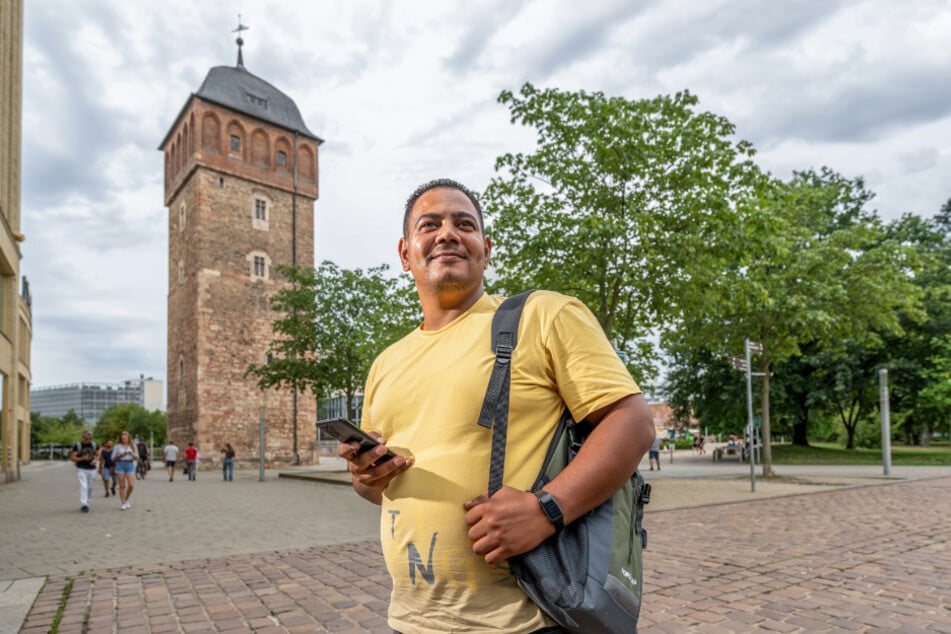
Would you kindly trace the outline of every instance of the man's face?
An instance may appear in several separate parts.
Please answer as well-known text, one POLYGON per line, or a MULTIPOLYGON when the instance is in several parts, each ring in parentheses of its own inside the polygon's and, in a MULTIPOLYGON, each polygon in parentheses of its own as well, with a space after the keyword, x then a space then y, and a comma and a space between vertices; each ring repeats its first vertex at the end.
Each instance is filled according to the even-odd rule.
POLYGON ((408 219, 408 233, 399 241, 399 253, 403 269, 412 273, 420 292, 430 291, 439 294, 443 293, 468 292, 481 286, 491 249, 491 241, 482 233, 477 212, 468 197, 458 189, 439 187, 426 192, 415 202, 408 219))

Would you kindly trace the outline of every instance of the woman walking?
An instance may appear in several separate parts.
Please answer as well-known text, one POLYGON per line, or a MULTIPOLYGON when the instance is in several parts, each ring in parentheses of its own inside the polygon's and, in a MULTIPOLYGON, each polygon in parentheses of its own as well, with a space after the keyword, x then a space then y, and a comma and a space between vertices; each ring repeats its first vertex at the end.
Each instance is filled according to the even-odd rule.
POLYGON ((223 472, 223 477, 224 481, 233 481, 234 462, 235 452, 230 443, 226 443, 225 447, 221 450, 224 455, 222 466, 223 472))
POLYGON ((120 510, 126 510, 131 508, 130 498, 134 487, 135 477, 135 468, 138 452, 131 440, 130 432, 122 431, 113 450, 112 456, 119 483, 119 493, 122 504, 120 510))
POLYGON ((116 494, 117 477, 114 470, 114 462, 112 458, 112 454, 113 446, 112 441, 107 439, 100 449, 99 471, 102 478, 105 489, 105 497, 110 497, 110 483, 111 485, 111 490, 112 496, 116 494))

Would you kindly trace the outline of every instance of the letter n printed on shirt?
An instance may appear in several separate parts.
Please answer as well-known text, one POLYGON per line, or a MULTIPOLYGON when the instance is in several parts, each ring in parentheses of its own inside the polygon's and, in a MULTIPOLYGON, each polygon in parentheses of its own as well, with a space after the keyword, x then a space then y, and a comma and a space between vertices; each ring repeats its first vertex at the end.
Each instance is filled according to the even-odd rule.
POLYGON ((412 584, 416 585, 416 572, 418 568, 420 574, 427 583, 432 585, 435 580, 433 566, 433 555, 438 533, 433 533, 429 550, 427 563, 424 567, 419 551, 413 543, 408 544, 408 552, 409 574, 412 584))

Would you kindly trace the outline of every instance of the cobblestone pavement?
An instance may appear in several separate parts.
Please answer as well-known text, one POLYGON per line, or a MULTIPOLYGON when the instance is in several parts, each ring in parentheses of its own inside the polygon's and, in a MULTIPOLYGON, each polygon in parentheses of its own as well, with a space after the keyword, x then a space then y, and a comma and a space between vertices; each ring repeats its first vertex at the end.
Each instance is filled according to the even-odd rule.
MULTIPOLYGON (((222 483, 216 474, 201 472, 198 482, 168 482, 154 476, 139 484, 132 511, 120 512, 112 499, 95 498, 91 514, 80 514, 70 466, 30 467, 23 482, 1 487, 0 579, 50 573, 20 632, 48 632, 61 608, 58 632, 390 632, 384 621, 390 585, 377 542, 377 514, 346 487, 281 478, 257 483, 257 472, 241 474, 234 483, 222 483), (43 572, 35 550, 50 549, 54 569, 43 572), (74 554, 74 564, 62 564, 65 549, 74 554), (36 570, 19 570, 17 563, 31 562, 36 570)), ((640 632, 851 631, 874 632, 951 632, 951 476, 896 480, 801 495, 647 512, 650 543, 645 555, 645 603, 640 622, 640 632)))

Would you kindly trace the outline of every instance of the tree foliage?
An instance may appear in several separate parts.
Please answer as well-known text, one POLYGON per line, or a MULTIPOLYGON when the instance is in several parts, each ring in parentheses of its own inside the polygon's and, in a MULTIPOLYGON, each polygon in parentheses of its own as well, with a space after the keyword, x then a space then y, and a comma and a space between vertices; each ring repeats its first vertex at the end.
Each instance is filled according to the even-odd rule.
POLYGON ((904 315, 902 319, 904 334, 887 338, 886 346, 891 396, 896 418, 901 420, 906 442, 913 442, 920 438, 924 444, 928 443, 929 429, 946 424, 951 412, 941 406, 943 364, 946 360, 945 343, 951 334, 951 199, 934 217, 926 219, 908 213, 888 226, 889 237, 915 250, 921 262, 921 268, 914 281, 921 293, 924 316, 904 315))
POLYGON ((726 356, 741 351, 746 337, 763 345, 757 368, 762 374, 763 474, 772 475, 770 444, 769 374, 778 364, 802 353, 802 345, 813 344, 823 350, 841 352, 842 342, 857 341, 869 346, 880 346, 884 333, 902 333, 900 316, 917 314, 919 291, 912 283, 916 262, 913 251, 887 237, 875 213, 866 208, 872 196, 860 179, 850 180, 826 169, 796 173, 789 183, 776 181, 764 193, 761 213, 768 214, 774 223, 770 231, 751 234, 740 262, 720 271, 712 285, 695 295, 696 303, 673 338, 681 345, 704 347, 726 356))
POLYGON ((167 419, 165 413, 157 410, 150 412, 137 403, 124 403, 110 407, 104 411, 94 429, 94 438, 99 445, 106 440, 117 441, 120 433, 124 430, 129 432, 133 440, 141 438, 147 441, 153 440, 156 444, 161 445, 165 444, 167 429, 167 419))
POLYGON ((318 268, 278 267, 291 283, 272 297, 271 306, 279 315, 273 325, 275 337, 270 347, 270 362, 249 367, 248 372, 258 377, 261 387, 295 387, 308 390, 315 396, 340 393, 347 398, 349 418, 354 418, 353 396, 362 389, 372 361, 386 347, 411 330, 419 318, 418 303, 412 301, 411 288, 404 279, 388 277, 386 265, 366 269, 343 269, 326 260, 318 268))
POLYGON ((342 393, 346 398, 349 419, 355 419, 353 408, 354 395, 362 390, 372 362, 384 349, 413 329, 420 319, 418 302, 412 300, 416 292, 406 278, 387 277, 387 265, 370 268, 365 271, 360 269, 346 270, 326 261, 321 264, 316 276, 317 282, 317 367, 329 392, 342 393))
POLYGON ((37 412, 31 412, 31 441, 36 444, 47 445, 68 446, 80 441, 82 433, 86 428, 85 421, 75 413, 73 409, 61 418, 49 417, 41 417, 37 412))
POLYGON ((538 286, 575 295, 592 309, 609 338, 630 357, 631 367, 643 372, 654 360, 647 334, 680 315, 692 288, 706 285, 725 260, 734 260, 747 227, 741 216, 762 175, 751 160, 752 146, 732 139, 734 127, 726 118, 694 110, 698 99, 687 92, 645 100, 631 100, 580 91, 540 90, 526 83, 517 95, 505 90, 498 99, 510 108, 512 121, 537 129, 537 146, 533 154, 505 154, 496 160, 496 174, 483 196, 494 246, 493 260, 497 277, 490 289, 512 293, 538 286))

